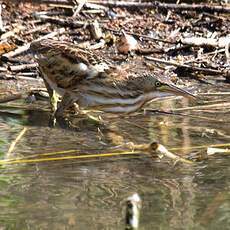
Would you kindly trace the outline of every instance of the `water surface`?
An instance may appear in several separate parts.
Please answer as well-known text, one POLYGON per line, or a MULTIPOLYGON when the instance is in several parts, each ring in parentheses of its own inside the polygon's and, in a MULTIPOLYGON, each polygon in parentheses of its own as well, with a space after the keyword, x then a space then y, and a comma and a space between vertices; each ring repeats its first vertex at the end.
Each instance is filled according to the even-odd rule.
MULTIPOLYGON (((78 159, 42 162, 38 163, 22 163, 5 165, 1 165, 0 184, 0 226, 4 229, 93 229, 124 229, 124 201, 130 195, 136 192, 140 195, 143 201, 141 213, 140 229, 229 229, 230 223, 230 191, 229 172, 230 159, 229 155, 217 154, 207 159, 202 159, 193 165, 179 164, 174 165, 170 159, 155 160, 144 154, 121 157, 97 158, 82 160, 78 159)), ((124 142, 147 143, 154 140, 158 141, 169 149, 175 147, 180 149, 174 152, 183 156, 190 155, 205 155, 207 148, 190 148, 195 146, 230 143, 230 133, 229 129, 230 115, 230 105, 180 110, 176 112, 191 115, 182 116, 155 114, 149 115, 141 114, 137 116, 121 118, 104 117, 113 131, 104 127, 98 131, 98 126, 82 122, 78 123, 79 129, 75 131, 59 128, 49 128, 48 123, 49 112, 28 108, 31 106, 21 101, 9 103, 9 107, 0 107, 0 153, 2 159, 21 157, 27 157, 34 154, 42 154, 76 149, 82 154, 89 154, 116 151, 112 148, 124 142), (7 154, 8 148, 25 126, 27 131, 17 144, 11 154, 7 154), (23 106, 28 109, 14 109, 15 105, 23 106)), ((202 102, 192 102, 179 98, 173 98, 153 104, 149 107, 165 110, 193 106, 224 103, 229 101, 230 95, 203 96, 202 102)), ((48 102, 36 102, 32 107, 46 109, 48 102)), ((56 155, 45 157, 72 156, 79 155, 75 152, 56 155)), ((224 84, 221 91, 229 92, 229 86, 224 84)), ((211 91, 220 91, 211 87, 211 91)), ((201 92, 210 92, 208 88, 201 92)))

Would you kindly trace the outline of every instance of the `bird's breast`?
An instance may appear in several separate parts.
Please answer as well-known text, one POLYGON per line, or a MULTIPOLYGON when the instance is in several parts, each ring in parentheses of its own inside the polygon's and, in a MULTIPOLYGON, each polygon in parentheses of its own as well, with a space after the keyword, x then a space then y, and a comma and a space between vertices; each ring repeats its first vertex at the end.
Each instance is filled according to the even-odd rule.
POLYGON ((119 113, 129 113, 134 112, 139 109, 147 102, 152 100, 156 98, 156 94, 155 93, 151 93, 141 94, 135 97, 130 98, 126 97, 114 96, 115 95, 111 96, 102 93, 98 93, 86 91, 87 92, 79 92, 79 98, 77 103, 78 103, 80 107, 89 107, 101 110, 106 112, 119 113))

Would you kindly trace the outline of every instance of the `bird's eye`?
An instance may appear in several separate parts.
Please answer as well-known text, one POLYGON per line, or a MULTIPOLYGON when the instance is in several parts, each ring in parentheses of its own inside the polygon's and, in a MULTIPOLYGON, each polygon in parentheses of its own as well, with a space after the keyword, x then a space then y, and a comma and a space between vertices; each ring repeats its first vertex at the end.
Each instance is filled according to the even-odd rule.
POLYGON ((158 81, 156 81, 155 84, 156 87, 160 87, 162 84, 158 81))

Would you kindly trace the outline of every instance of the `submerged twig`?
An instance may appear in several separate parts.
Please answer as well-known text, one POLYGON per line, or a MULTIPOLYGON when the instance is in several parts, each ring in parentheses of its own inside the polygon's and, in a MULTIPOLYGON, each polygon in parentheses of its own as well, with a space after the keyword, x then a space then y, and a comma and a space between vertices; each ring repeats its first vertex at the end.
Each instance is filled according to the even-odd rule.
POLYGON ((220 148, 208 147, 207 150, 207 154, 208 156, 213 155, 217 153, 230 153, 230 149, 224 149, 220 148))
MULTIPOLYGON (((162 155, 163 155, 173 160, 178 161, 190 164, 194 162, 185 159, 168 151, 164 146, 159 144, 155 142, 152 143, 148 144, 136 145, 132 143, 130 145, 130 143, 126 145, 132 151, 125 151, 117 152, 105 153, 87 154, 74 156, 70 156, 52 157, 48 158, 30 159, 32 157, 46 156, 50 156, 60 154, 71 153, 78 152, 78 154, 83 154, 76 150, 71 150, 49 153, 37 154, 32 156, 26 157, 15 158, 13 159, 0 160, 0 164, 4 165, 5 164, 31 163, 35 163, 53 161, 65 160, 76 159, 100 158, 103 157, 112 157, 116 156, 133 155, 146 154, 152 156, 158 156, 162 157, 162 155)), ((15 142, 17 142, 11 147, 9 151, 11 152, 18 141, 24 133, 23 132, 16 138, 15 142)))
POLYGON ((29 163, 36 163, 54 161, 66 160, 81 159, 95 158, 102 157, 107 157, 125 155, 129 155, 140 154, 140 152, 127 151, 127 152, 118 153, 114 153, 96 154, 84 155, 72 156, 68 156, 58 157, 48 158, 30 159, 25 158, 17 160, 18 159, 12 160, 2 160, 0 161, 0 165, 11 164, 29 163))
POLYGON ((179 111, 190 110, 205 109, 210 108, 208 109, 213 108, 215 109, 220 108, 228 108, 230 107, 230 103, 229 102, 226 102, 222 103, 218 103, 207 105, 201 105, 188 107, 178 108, 173 109, 173 111, 179 111))
POLYGON ((14 149, 16 145, 25 133, 27 130, 27 129, 28 128, 24 127, 21 132, 20 132, 16 138, 11 144, 6 155, 8 158, 14 149))

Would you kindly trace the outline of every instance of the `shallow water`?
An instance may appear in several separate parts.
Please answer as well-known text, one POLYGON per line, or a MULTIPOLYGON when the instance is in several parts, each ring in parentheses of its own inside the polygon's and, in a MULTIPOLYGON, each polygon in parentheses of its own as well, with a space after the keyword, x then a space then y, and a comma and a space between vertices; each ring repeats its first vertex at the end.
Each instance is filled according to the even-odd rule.
MULTIPOLYGON (((230 223, 230 190, 229 173, 230 157, 226 154, 217 154, 207 159, 203 159, 192 165, 186 165, 181 163, 174 165, 170 159, 155 160, 144 154, 105 158, 55 160, 41 162, 1 165, 0 186, 0 228, 5 229, 106 229, 124 229, 125 199, 130 195, 137 192, 142 198, 142 205, 140 223, 140 229, 229 229, 230 223)), ((7 107, 0 106, 0 152, 2 160, 18 157, 27 157, 34 154, 50 153, 65 150, 78 150, 81 154, 106 153, 117 150, 112 148, 124 142, 147 143, 154 140, 158 141, 169 149, 175 147, 180 149, 173 152, 182 155, 205 155, 207 148, 190 148, 195 146, 230 143, 230 105, 216 106, 210 108, 182 109, 174 112, 190 115, 182 116, 155 114, 150 114, 121 118, 113 118, 109 116, 103 116, 111 129, 102 127, 99 133, 97 126, 86 122, 80 122, 78 131, 48 127, 48 112, 28 108, 32 107, 22 101, 17 103, 9 103, 7 107), (8 148, 23 128, 27 126, 27 131, 16 145, 12 154, 7 154, 8 148), (25 109, 15 109, 15 105, 25 106, 25 109)), ((151 104, 152 107, 164 110, 200 105, 217 104, 224 102, 229 103, 230 95, 203 96, 202 102, 189 102, 185 99, 174 98, 151 104)), ((36 155, 36 159, 56 158, 62 156, 74 156, 79 155, 78 151, 71 153, 66 153, 48 156, 36 155)), ((47 102, 36 102, 33 108, 47 108, 47 102)), ((230 92, 229 85, 223 85, 221 91, 230 92)), ((221 90, 212 88, 213 93, 221 90)), ((201 92, 208 92, 207 88, 201 92)), ((126 150, 121 146, 119 150, 126 150)))

